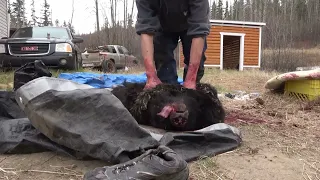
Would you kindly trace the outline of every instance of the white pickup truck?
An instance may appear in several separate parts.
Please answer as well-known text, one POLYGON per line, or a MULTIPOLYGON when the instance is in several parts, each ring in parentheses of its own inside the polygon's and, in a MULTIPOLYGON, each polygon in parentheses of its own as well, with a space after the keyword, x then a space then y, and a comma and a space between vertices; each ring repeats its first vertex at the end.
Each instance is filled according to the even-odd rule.
POLYGON ((82 54, 83 63, 83 67, 87 67, 98 68, 103 70, 103 72, 114 73, 119 69, 123 69, 130 66, 139 64, 136 58, 136 57, 129 53, 129 52, 125 47, 118 45, 107 45, 103 46, 99 46, 97 49, 91 50, 85 49, 83 53, 82 54))

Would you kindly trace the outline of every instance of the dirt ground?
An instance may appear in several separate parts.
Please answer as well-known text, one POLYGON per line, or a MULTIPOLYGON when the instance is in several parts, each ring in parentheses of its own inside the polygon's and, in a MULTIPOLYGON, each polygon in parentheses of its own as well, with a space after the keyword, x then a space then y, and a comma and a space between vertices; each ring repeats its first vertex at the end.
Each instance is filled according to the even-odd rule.
MULTIPOLYGON (((258 100, 254 99, 250 100, 238 100, 232 99, 222 96, 221 99, 226 109, 227 114, 226 123, 230 124, 240 129, 243 137, 243 143, 239 148, 233 151, 193 162, 189 164, 190 168, 190 179, 197 180, 221 180, 225 179, 242 180, 304 180, 320 180, 320 104, 309 106, 292 98, 272 94, 265 90, 263 86, 268 79, 275 75, 275 73, 266 73, 255 70, 243 72, 208 70, 203 80, 216 86, 220 93, 232 92, 239 90, 250 92, 259 92, 261 95, 258 100)), ((41 153, 21 155, 0 155, 0 179, 25 180, 59 180, 71 180, 82 179, 82 175, 86 172, 96 167, 106 166, 106 164, 100 161, 79 161, 48 152, 46 153, 41 153)))

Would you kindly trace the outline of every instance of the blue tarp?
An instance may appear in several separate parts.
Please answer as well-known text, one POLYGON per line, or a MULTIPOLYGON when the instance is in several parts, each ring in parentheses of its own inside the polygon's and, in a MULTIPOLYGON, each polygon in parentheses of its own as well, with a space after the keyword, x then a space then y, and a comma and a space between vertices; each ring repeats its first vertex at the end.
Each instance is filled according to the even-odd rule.
MULTIPOLYGON (((77 83, 90 85, 96 88, 111 88, 122 84, 126 81, 127 82, 138 83, 142 83, 146 82, 146 75, 145 73, 139 74, 103 74, 88 72, 78 72, 74 73, 62 73, 57 77, 60 78, 70 80, 77 83)), ((177 82, 182 83, 183 81, 180 77, 177 82)))

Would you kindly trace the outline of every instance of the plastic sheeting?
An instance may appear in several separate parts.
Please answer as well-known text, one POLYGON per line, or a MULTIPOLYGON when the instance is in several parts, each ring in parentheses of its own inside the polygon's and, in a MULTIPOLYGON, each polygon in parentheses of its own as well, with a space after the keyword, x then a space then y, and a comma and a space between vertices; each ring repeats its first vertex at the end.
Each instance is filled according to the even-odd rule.
MULTIPOLYGON (((94 87, 95 88, 110 88, 123 84, 123 82, 142 83, 146 82, 146 73, 140 74, 102 74, 86 72, 78 72, 74 73, 61 73, 58 78, 70 80, 77 83, 83 84, 87 84, 94 87)), ((178 82, 181 83, 184 81, 180 78, 178 78, 178 82)))
POLYGON ((0 91, 0 121, 11 119, 25 118, 26 116, 25 114, 20 108, 16 102, 15 97, 15 93, 10 91, 0 91))
POLYGON ((28 83, 20 88, 17 92, 16 99, 19 105, 24 111, 34 127, 37 129, 52 141, 65 147, 84 154, 94 158, 114 163, 122 162, 132 158, 143 149, 145 150, 159 146, 161 144, 167 146, 180 154, 186 161, 190 161, 202 156, 207 156, 216 155, 237 148, 241 143, 241 138, 239 130, 226 124, 216 124, 201 130, 194 132, 184 132, 174 133, 166 132, 161 134, 139 126, 135 120, 119 100, 107 89, 98 89, 86 87, 80 84, 61 79, 42 77, 28 83))
POLYGON ((62 146, 52 141, 33 127, 28 118, 22 118, 20 119, 15 119, 0 121, 0 153, 3 154, 25 154, 43 152, 50 151, 76 158, 82 159, 86 156, 82 154, 77 154, 77 152, 71 149, 62 146))
POLYGON ((72 157, 79 159, 90 158, 90 157, 67 148, 56 143, 52 141, 35 128, 18 105, 15 99, 15 92, 5 91, 0 91, 0 154, 24 154, 41 152, 50 151, 56 152, 67 156, 72 157))

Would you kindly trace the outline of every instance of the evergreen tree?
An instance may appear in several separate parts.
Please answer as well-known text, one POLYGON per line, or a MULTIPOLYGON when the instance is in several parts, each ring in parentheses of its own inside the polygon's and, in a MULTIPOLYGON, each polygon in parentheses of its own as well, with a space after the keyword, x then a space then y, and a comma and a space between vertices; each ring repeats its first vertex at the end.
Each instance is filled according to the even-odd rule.
POLYGON ((63 27, 68 27, 67 23, 66 22, 65 20, 63 23, 63 27))
POLYGON ((13 21, 11 22, 15 23, 15 26, 19 28, 27 25, 27 21, 25 15, 26 15, 25 10, 25 1, 23 0, 16 0, 16 1, 12 3, 12 9, 11 13, 13 17, 13 21))
POLYGON ((229 19, 230 18, 229 7, 229 3, 230 2, 226 1, 226 6, 224 14, 224 19, 229 19))
POLYGON ((73 35, 75 32, 74 26, 71 26, 73 25, 69 22, 67 26, 70 30, 73 35))
POLYGON ((217 9, 216 14, 217 12, 216 17, 216 19, 218 19, 222 20, 223 18, 223 4, 222 0, 219 0, 218 2, 217 9))
POLYGON ((10 0, 8 0, 7 4, 8 2, 8 12, 10 15, 10 21, 11 21, 10 25, 12 26, 17 24, 16 19, 16 17, 14 15, 13 10, 12 12, 13 6, 10 2, 10 0))
POLYGON ((245 5, 244 0, 239 0, 238 3, 238 9, 239 17, 238 15, 239 20, 240 20, 244 21, 245 19, 245 9, 248 7, 245 7, 245 5))
POLYGON ((251 9, 252 11, 251 7, 252 9, 251 1, 253 0, 246 0, 246 2, 244 6, 244 16, 243 20, 246 21, 251 21, 252 17, 251 19, 251 9))
POLYGON ((52 22, 50 16, 51 15, 50 10, 50 6, 47 1, 48 0, 44 0, 43 11, 42 9, 43 14, 42 17, 42 21, 41 25, 44 26, 48 26, 52 25, 52 22))
POLYGON ((211 8, 211 19, 215 19, 216 18, 217 8, 215 1, 214 1, 211 8))
POLYGON ((32 19, 30 23, 31 26, 37 26, 38 22, 38 18, 35 14, 35 1, 33 0, 31 2, 31 19, 32 19))
POLYGON ((59 20, 57 18, 55 21, 55 25, 56 27, 60 27, 59 20))
POLYGON ((229 16, 228 20, 233 20, 234 19, 233 14, 233 7, 231 4, 229 7, 229 16))
POLYGON ((239 4, 238 0, 234 0, 233 7, 232 16, 234 21, 235 20, 239 20, 239 4))
POLYGON ((127 23, 128 27, 133 27, 134 26, 133 21, 132 15, 128 14, 128 25, 127 23))

